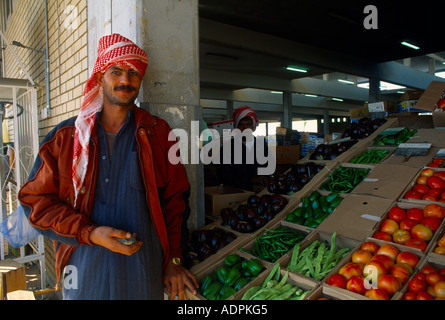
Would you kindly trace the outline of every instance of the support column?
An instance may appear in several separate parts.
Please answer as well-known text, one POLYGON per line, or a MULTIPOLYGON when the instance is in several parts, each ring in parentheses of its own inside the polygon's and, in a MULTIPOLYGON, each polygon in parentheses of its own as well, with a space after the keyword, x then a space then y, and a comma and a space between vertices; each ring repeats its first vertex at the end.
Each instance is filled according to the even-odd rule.
POLYGON ((329 109, 325 108, 327 109, 323 109, 323 134, 325 135, 329 134, 329 125, 330 127, 329 118, 329 109))
MULTIPOLYGON (((199 134, 202 129, 202 110, 200 106, 199 53, 199 33, 198 0, 167 1, 149 0, 116 1, 104 0, 88 0, 89 52, 89 61, 90 71, 94 64, 98 39, 104 35, 112 32, 120 33, 140 45, 147 53, 149 58, 147 71, 143 81, 139 97, 140 106, 148 110, 154 115, 166 120, 173 129, 180 128, 187 131, 189 139, 188 147, 190 155, 197 150, 194 145, 191 149, 191 143, 199 143, 192 136, 192 121, 199 121, 199 134)), ((205 221, 204 202, 204 176, 202 163, 194 164, 189 160, 185 165, 191 188, 190 202, 191 214, 189 221, 189 229, 193 230, 203 226, 205 221)))
POLYGON ((284 92, 283 93, 283 121, 282 126, 285 128, 292 129, 292 92, 286 91, 284 92))
POLYGON ((369 81, 369 97, 368 102, 370 103, 377 102, 381 101, 380 80, 381 79, 374 78, 370 78, 369 81))

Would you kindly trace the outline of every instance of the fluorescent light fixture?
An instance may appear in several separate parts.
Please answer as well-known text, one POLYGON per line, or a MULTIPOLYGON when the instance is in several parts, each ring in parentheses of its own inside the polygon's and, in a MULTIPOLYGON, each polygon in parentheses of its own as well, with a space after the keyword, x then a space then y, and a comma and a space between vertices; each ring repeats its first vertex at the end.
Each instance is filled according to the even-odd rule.
POLYGON ((303 73, 307 73, 307 69, 300 67, 292 66, 288 66, 286 69, 290 71, 300 72, 303 73))
POLYGON ((319 97, 317 95, 309 94, 303 94, 307 97, 315 97, 313 98, 319 97))
POLYGON ((445 71, 441 72, 435 73, 435 76, 443 78, 445 78, 445 71))
POLYGON ((445 65, 445 61, 440 62, 445 65))
POLYGON ((352 81, 342 79, 338 79, 338 82, 343 82, 341 83, 349 84, 353 85, 355 83, 352 81))
POLYGON ((333 101, 337 101, 342 102, 345 100, 338 98, 332 98, 333 101))
POLYGON ((270 91, 271 94, 283 94, 283 92, 279 91, 270 91))
MULTIPOLYGON (((382 81, 380 83, 380 88, 382 91, 387 90, 395 90, 404 89, 407 87, 397 85, 390 83, 382 81)), ((369 89, 369 83, 367 82, 365 83, 361 83, 357 85, 357 87, 366 88, 364 89, 369 89)))
POLYGON ((421 48, 417 46, 408 42, 404 41, 402 41, 401 44, 408 47, 413 49, 418 50, 421 48))

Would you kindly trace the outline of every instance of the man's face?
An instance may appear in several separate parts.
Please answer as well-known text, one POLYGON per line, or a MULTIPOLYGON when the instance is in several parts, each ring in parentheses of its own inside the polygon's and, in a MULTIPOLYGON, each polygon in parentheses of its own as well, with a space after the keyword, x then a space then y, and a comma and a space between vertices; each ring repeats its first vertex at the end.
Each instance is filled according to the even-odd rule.
POLYGON ((244 118, 239 121, 237 128, 242 132, 247 129, 249 129, 253 130, 253 122, 251 118, 249 116, 248 118, 244 118))
POLYGON ((103 88, 104 96, 104 103, 121 106, 132 106, 138 95, 142 79, 140 73, 134 70, 120 65, 116 65, 111 67, 103 73, 98 73, 98 83, 103 88))

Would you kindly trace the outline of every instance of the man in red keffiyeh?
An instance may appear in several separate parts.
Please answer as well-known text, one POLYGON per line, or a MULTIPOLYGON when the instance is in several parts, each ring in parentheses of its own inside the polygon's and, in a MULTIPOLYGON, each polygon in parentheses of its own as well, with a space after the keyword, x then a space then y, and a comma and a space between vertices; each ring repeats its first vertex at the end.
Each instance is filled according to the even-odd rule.
POLYGON ((47 237, 54 240, 58 281, 63 277, 63 299, 163 299, 163 284, 172 298, 184 298, 186 285, 194 294, 198 285, 192 274, 180 264, 186 237, 186 223, 189 213, 188 201, 189 184, 183 164, 169 164, 167 153, 174 142, 167 139, 171 129, 165 121, 136 106, 135 102, 148 64, 147 54, 131 41, 117 33, 100 38, 96 64, 85 86, 79 116, 64 121, 54 128, 44 139, 29 178, 19 192, 19 199, 31 224, 47 237), (67 267, 77 269, 75 286, 65 285, 67 267))

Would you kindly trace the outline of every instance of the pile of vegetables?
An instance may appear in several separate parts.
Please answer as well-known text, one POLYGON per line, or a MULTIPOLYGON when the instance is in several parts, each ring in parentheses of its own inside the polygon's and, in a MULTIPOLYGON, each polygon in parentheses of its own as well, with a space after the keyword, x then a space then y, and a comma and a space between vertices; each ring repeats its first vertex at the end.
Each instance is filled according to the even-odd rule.
POLYGON ((395 206, 389 210, 387 215, 380 224, 373 236, 373 238, 385 241, 392 242, 425 251, 445 218, 445 208, 438 204, 428 204, 422 208, 414 207, 409 209, 405 209, 395 206))
POLYGON ((253 195, 248 198, 247 203, 239 205, 236 210, 229 208, 225 208, 221 210, 222 224, 236 231, 243 233, 250 233, 255 231, 262 227, 284 209, 288 202, 288 200, 281 195, 277 194, 265 194, 260 197, 256 195, 253 195))
POLYGON ((291 194, 299 191, 319 172, 324 168, 324 166, 313 162, 308 162, 306 163, 296 164, 292 165, 290 170, 286 173, 276 175, 272 178, 267 187, 267 188, 270 193, 287 194, 291 194))
POLYGON ((352 168, 342 166, 336 169, 330 176, 329 180, 322 184, 321 189, 327 191, 337 193, 350 193, 358 184, 364 180, 368 173, 369 173, 370 169, 352 168))
POLYGON ((360 121, 351 123, 351 127, 343 131, 341 138, 351 137, 353 139, 364 139, 373 133, 382 125, 386 122, 386 119, 382 118, 372 120, 367 117, 365 117, 358 120, 360 121))
POLYGON ((377 140, 374 144, 375 145, 383 145, 381 146, 388 145, 399 145, 402 143, 404 143, 417 133, 417 129, 415 129, 411 130, 405 127, 405 128, 397 133, 392 135, 385 135, 377 140))
POLYGON ((254 286, 248 289, 244 294, 241 300, 303 300, 310 291, 310 290, 305 291, 296 285, 292 285, 291 283, 287 283, 289 273, 288 269, 280 280, 281 272, 281 268, 279 263, 276 263, 269 274, 264 281, 261 286, 254 286))
POLYGON ((361 155, 356 157, 350 161, 351 163, 358 164, 376 164, 380 163, 383 159, 391 153, 391 151, 389 150, 369 149, 371 150, 366 151, 362 154, 361 155))
POLYGON ((236 235, 231 232, 226 231, 216 227, 212 229, 204 229, 196 230, 191 233, 190 239, 188 246, 184 255, 184 259, 183 263, 186 268, 190 268, 198 264, 210 256, 216 253, 221 249, 236 239, 236 235))
POLYGON ((301 206, 297 208, 288 214, 285 220, 289 222, 306 226, 312 228, 316 228, 328 215, 334 211, 336 207, 340 204, 343 198, 336 193, 331 193, 326 196, 321 195, 318 191, 315 190, 308 196, 302 198, 301 202, 301 206))
POLYGON ((200 294, 209 300, 225 300, 237 292, 260 274, 264 268, 260 261, 257 259, 253 259, 247 260, 242 258, 237 254, 232 254, 225 257, 223 266, 220 267, 215 271, 208 274, 201 279, 199 290, 200 294))
POLYGON ((330 248, 323 242, 319 240, 315 240, 311 245, 300 251, 300 245, 298 244, 293 248, 291 259, 287 267, 288 270, 292 272, 299 273, 319 281, 325 278, 337 265, 343 258, 347 256, 350 250, 349 248, 338 249, 336 242, 336 232, 333 232, 331 239, 331 244, 330 248))
POLYGON ((354 139, 354 140, 343 141, 338 143, 322 144, 318 145, 315 149, 311 154, 309 158, 311 160, 332 160, 336 158, 341 154, 349 149, 359 141, 354 139))
POLYGON ((245 251, 263 260, 270 262, 275 262, 281 257, 292 249, 295 245, 303 240, 306 236, 299 232, 288 228, 283 226, 276 229, 268 229, 260 236, 255 235, 254 246, 250 252, 246 249, 242 249, 245 251))
POLYGON ((430 264, 427 264, 422 267, 422 269, 418 272, 409 280, 407 292, 405 292, 402 299, 405 300, 445 300, 445 268, 436 267, 430 264))
POLYGON ((365 241, 359 248, 355 250, 351 257, 351 261, 342 266, 337 273, 330 275, 326 281, 326 284, 348 290, 375 300, 388 300, 406 284, 412 275, 420 260, 419 256, 412 252, 408 251, 403 251, 391 244, 386 243, 381 245, 371 241, 365 241))
POLYGON ((404 199, 411 199, 432 201, 441 202, 445 202, 445 171, 441 171, 440 169, 436 170, 432 168, 425 168, 421 170, 420 174, 417 178, 413 187, 408 191, 404 194, 404 199))

